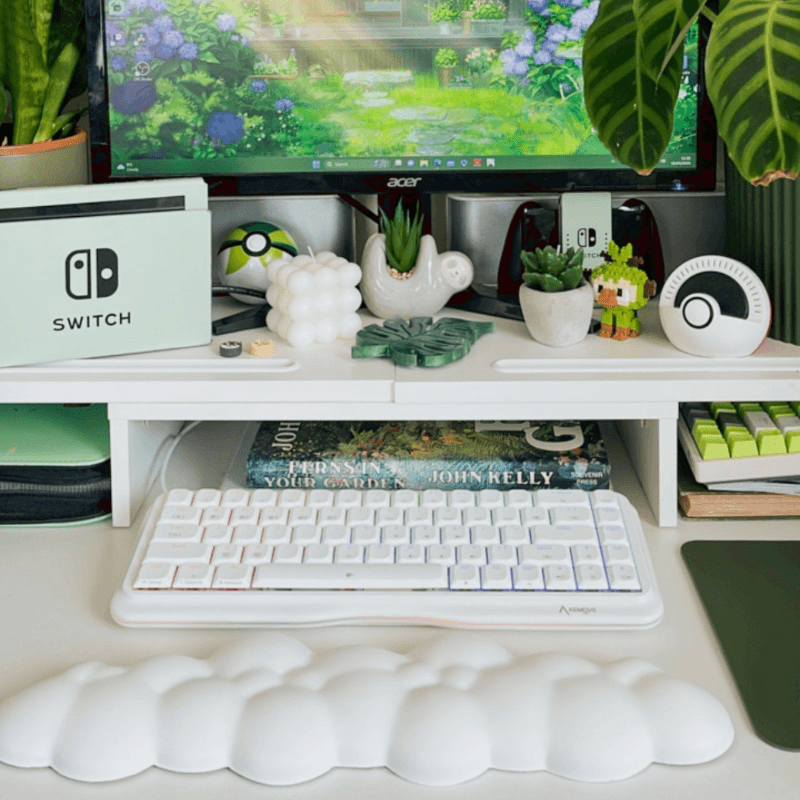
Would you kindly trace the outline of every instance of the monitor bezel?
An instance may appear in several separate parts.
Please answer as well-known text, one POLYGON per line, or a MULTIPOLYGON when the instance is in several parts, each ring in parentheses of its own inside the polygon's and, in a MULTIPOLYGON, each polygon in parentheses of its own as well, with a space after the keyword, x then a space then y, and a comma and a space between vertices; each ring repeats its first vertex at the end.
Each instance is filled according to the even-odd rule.
MULTIPOLYGON (((699 92, 696 165, 689 169, 658 168, 646 177, 629 168, 508 170, 477 168, 419 171, 355 172, 295 172, 250 174, 194 173, 191 177, 202 177, 208 185, 210 196, 303 195, 338 194, 384 194, 401 185, 418 193, 534 194, 573 191, 648 192, 708 192, 717 189, 717 134, 714 113, 706 92, 703 66, 709 26, 701 22, 699 41, 699 92)), ((103 0, 85 0, 86 14, 91 179, 93 183, 121 183, 126 181, 176 176, 150 173, 136 177, 114 175, 111 166, 108 83, 105 72, 105 10, 103 0)))

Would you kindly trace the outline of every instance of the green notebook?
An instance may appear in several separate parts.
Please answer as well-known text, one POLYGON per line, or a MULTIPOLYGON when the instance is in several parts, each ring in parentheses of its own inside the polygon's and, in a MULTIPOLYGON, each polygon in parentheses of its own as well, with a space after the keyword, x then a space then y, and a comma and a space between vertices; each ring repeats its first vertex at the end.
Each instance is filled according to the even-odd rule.
POLYGON ((110 436, 106 405, 100 404, 72 406, 55 404, 0 404, 0 523, 16 525, 40 525, 63 524, 95 519, 108 515, 110 508, 110 436))
POLYGON ((800 750, 800 541, 759 541, 693 541, 683 545, 682 554, 720 643, 756 733, 769 744, 788 750, 800 750))

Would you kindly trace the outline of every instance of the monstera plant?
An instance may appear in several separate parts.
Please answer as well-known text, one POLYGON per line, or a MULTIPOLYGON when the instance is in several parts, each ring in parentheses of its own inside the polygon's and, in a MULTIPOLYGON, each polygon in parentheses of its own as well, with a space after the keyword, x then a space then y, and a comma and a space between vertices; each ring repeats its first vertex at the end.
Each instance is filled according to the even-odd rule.
POLYGON ((717 119, 718 131, 739 174, 755 185, 766 185, 778 178, 796 178, 800 168, 800 0, 721 0, 716 12, 707 7, 706 0, 601 0, 598 16, 586 33, 583 64, 585 107, 601 141, 616 158, 645 176, 657 166, 671 138, 674 112, 680 86, 684 37, 699 14, 712 23, 705 60, 707 91, 717 119))

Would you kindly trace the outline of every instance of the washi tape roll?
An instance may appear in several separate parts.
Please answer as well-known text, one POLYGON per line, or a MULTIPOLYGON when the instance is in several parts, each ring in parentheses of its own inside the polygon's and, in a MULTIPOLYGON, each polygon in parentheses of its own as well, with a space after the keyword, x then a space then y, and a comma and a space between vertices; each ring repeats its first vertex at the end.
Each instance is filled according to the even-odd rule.
POLYGON ((220 344, 219 351, 220 356, 229 358, 239 356, 242 352, 242 344, 238 341, 228 341, 220 344))

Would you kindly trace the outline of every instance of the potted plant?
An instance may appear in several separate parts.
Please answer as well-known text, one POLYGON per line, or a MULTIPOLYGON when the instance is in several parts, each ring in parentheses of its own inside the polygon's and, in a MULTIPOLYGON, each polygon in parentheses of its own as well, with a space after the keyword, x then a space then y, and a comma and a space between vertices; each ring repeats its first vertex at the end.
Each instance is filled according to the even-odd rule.
POLYGON ((282 11, 273 11, 268 14, 269 23, 272 29, 273 36, 277 38, 283 37, 284 33, 284 27, 287 23, 289 19, 288 14, 282 11))
POLYGON ((446 88, 450 84, 455 66, 458 64, 459 58, 458 54, 453 48, 439 48, 434 57, 434 66, 438 68, 439 80, 440 88, 446 88))
POLYGON ((469 8, 472 32, 478 35, 491 35, 501 36, 504 28, 504 21, 507 15, 507 5, 500 0, 473 0, 469 8))
POLYGON ((88 182, 87 132, 75 127, 82 108, 68 109, 68 103, 86 92, 87 80, 84 58, 85 32, 83 21, 83 0, 57 0, 37 6, 37 14, 33 16, 30 0, 3 0, 0 41, 0 123, 10 113, 13 123, 0 129, 0 189, 88 182))
POLYGON ((641 174, 649 174, 656 167, 671 137, 675 107, 678 98, 685 35, 699 13, 712 23, 704 65, 709 98, 715 113, 719 133, 740 176, 756 185, 766 185, 778 178, 796 178, 800 168, 800 46, 800 6, 796 0, 764 0, 758 3, 736 0, 720 4, 721 10, 716 14, 698 0, 657 4, 638 0, 602 0, 597 17, 587 31, 583 55, 584 94, 586 109, 600 140, 615 157, 641 174), (611 89, 606 82, 612 70, 618 77, 611 89))
POLYGON ((446 0, 430 7, 430 15, 431 21, 437 24, 440 32, 445 35, 450 34, 456 22, 458 22, 461 16, 461 10, 452 3, 446 0))
POLYGON ((585 280, 583 272, 583 249, 570 248, 564 252, 551 246, 521 253, 523 269, 522 278, 523 282, 519 290, 520 305, 527 328, 534 339, 545 345, 559 347, 575 344, 586 338, 591 323, 594 298, 592 285, 585 280))
POLYGON ((423 222, 418 207, 413 218, 399 201, 391 218, 381 209, 379 232, 371 235, 365 244, 361 262, 362 276, 360 287, 365 306, 376 316, 385 319, 401 319, 420 316, 431 316, 441 310, 455 293, 466 289, 472 282, 474 270, 471 260, 460 252, 439 253, 433 236, 421 233, 423 222))

